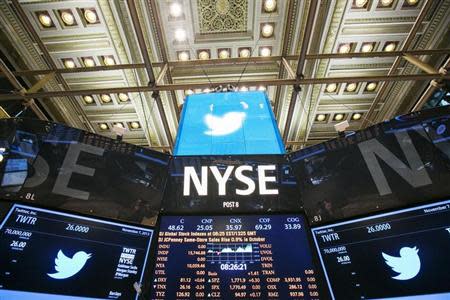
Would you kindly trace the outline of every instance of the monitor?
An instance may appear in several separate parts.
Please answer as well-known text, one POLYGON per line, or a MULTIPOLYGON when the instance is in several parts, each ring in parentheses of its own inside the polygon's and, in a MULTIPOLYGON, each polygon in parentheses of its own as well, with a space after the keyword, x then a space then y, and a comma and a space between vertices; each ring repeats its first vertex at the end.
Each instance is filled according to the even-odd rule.
POLYGON ((14 204, 0 224, 0 299, 16 300, 23 299, 37 299, 41 300, 52 299, 64 300, 87 299, 137 299, 137 293, 133 285, 143 280, 144 269, 149 251, 153 230, 146 228, 134 226, 24 205, 14 204))
POLYGON ((429 300, 450 299, 450 200, 414 207, 319 227, 312 229, 313 235, 333 298, 349 300, 356 299, 410 299, 414 300, 425 299, 429 300))
POLYGON ((321 295, 318 271, 315 267, 308 238, 309 229, 307 229, 304 217, 300 215, 237 215, 235 216, 162 216, 160 223, 160 233, 158 241, 151 299, 319 299, 321 295))

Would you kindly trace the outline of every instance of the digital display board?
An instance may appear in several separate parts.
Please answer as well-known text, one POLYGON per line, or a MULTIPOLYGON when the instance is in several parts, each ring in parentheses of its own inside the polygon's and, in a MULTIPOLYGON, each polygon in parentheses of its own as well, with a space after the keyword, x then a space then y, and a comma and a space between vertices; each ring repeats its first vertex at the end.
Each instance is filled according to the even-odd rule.
POLYGON ((450 200, 392 212, 316 228, 312 230, 314 238, 326 275, 328 284, 333 295, 333 299, 378 299, 382 298, 409 299, 417 300, 422 299, 450 299, 450 200))
POLYGON ((153 232, 153 230, 38 208, 14 204, 0 225, 0 299, 16 300, 23 299, 117 299, 137 299, 137 294, 133 286, 135 282, 141 282, 153 232))
POLYGON ((264 215, 241 216, 162 216, 161 220, 151 297, 153 300, 171 299, 321 299, 318 271, 315 269, 307 235, 308 231, 304 218, 299 215, 264 215))

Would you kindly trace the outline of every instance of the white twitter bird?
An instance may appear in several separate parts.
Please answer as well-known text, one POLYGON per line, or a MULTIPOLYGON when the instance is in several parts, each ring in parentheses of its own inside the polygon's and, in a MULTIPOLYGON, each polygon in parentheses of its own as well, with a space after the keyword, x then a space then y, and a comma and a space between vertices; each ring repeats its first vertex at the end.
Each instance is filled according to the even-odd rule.
POLYGON ((230 134, 237 131, 241 128, 246 117, 246 113, 242 112, 228 112, 221 117, 215 116, 212 114, 206 114, 204 118, 204 122, 209 130, 203 132, 207 135, 216 136, 222 136, 230 134))
POLYGON ((55 269, 57 272, 52 274, 48 273, 47 275, 55 279, 65 279, 75 275, 83 268, 89 258, 91 258, 91 254, 89 254, 83 251, 80 251, 74 254, 72 258, 67 257, 60 249, 57 255, 57 258, 55 258, 55 269))
POLYGON ((419 273, 421 266, 420 257, 419 259, 418 251, 417 247, 412 248, 408 247, 402 247, 400 250, 400 257, 396 257, 388 255, 382 252, 382 255, 385 260, 386 264, 390 266, 394 272, 396 272, 400 274, 391 278, 398 280, 408 280, 413 278, 419 273))

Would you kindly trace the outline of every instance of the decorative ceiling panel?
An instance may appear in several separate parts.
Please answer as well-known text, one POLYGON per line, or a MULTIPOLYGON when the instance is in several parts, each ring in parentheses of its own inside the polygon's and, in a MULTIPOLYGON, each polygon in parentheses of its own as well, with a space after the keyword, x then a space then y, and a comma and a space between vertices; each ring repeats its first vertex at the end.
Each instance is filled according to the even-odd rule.
POLYGON ((247 28, 248 5, 247 0, 198 0, 198 11, 200 23, 200 33, 203 34, 228 33, 245 32, 247 28))

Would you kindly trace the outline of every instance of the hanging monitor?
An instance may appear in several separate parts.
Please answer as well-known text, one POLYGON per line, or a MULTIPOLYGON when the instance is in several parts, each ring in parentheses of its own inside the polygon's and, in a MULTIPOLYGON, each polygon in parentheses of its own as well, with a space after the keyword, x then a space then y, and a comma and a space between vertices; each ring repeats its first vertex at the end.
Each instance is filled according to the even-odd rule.
POLYGON ((14 204, 0 225, 0 299, 16 300, 23 299, 37 299, 41 300, 52 299, 64 300, 87 299, 138 299, 133 283, 142 281, 153 231, 149 229, 91 218, 23 205, 14 204))
POLYGON ((325 299, 321 293, 318 272, 314 265, 310 246, 308 242, 306 222, 301 215, 240 215, 236 216, 163 216, 161 220, 153 282, 152 299, 306 299, 325 299))
POLYGON ((450 299, 450 200, 442 202, 401 210, 315 228, 312 231, 326 275, 328 284, 333 294, 333 299, 394 299, 427 300, 450 299))

